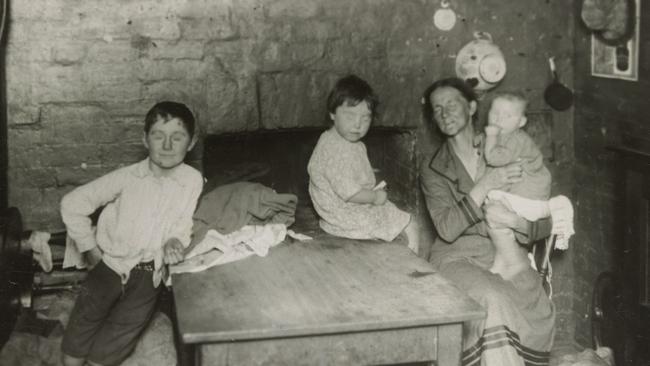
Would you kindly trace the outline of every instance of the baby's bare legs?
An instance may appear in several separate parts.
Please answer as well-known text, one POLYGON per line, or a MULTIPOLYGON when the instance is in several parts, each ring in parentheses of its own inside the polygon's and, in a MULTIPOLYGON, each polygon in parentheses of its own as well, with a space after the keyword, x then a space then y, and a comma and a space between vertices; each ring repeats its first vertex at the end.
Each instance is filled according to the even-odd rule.
POLYGON ((520 216, 530 221, 535 221, 550 216, 550 210, 549 201, 543 200, 538 200, 530 199, 503 191, 497 190, 493 190, 488 193, 488 199, 494 201, 500 202, 515 212, 520 216))
POLYGON ((66 354, 62 354, 62 356, 61 360, 63 365, 68 366, 84 366, 86 360, 82 358, 78 358, 70 356, 66 354))
POLYGON ((509 229, 489 229, 488 233, 495 247, 495 257, 493 265, 490 269, 491 272, 501 275, 504 279, 509 280, 522 271, 531 265, 528 258, 526 248, 518 244, 515 238, 513 230, 509 229))

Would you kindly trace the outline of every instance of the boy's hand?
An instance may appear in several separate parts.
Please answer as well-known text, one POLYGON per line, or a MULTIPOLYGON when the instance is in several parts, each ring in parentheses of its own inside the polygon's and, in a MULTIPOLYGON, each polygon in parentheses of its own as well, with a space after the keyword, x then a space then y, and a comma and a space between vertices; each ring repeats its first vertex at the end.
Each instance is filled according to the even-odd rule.
POLYGON ((165 244, 163 248, 164 258, 163 257, 164 263, 170 264, 174 264, 179 262, 184 259, 184 248, 181 242, 176 238, 170 238, 165 244))
POLYGON ((85 259, 88 264, 88 270, 92 270, 102 259, 102 253, 99 247, 95 246, 94 248, 83 253, 85 259))
POLYGON ((379 189, 374 191, 375 193, 375 198, 373 202, 374 205, 383 205, 387 200, 387 195, 386 191, 382 189, 379 189))

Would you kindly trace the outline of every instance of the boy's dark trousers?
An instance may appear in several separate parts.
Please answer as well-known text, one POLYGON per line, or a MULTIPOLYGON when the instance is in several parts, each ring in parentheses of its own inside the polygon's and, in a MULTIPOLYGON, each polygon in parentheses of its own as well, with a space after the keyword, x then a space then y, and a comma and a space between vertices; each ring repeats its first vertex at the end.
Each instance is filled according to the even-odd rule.
POLYGON ((118 365, 133 351, 142 332, 149 322, 155 310, 159 292, 162 284, 157 287, 153 287, 153 262, 141 263, 131 271, 127 283, 123 285, 120 276, 101 261, 90 272, 82 286, 66 327, 62 344, 62 350, 66 355, 87 360, 104 365, 118 365))

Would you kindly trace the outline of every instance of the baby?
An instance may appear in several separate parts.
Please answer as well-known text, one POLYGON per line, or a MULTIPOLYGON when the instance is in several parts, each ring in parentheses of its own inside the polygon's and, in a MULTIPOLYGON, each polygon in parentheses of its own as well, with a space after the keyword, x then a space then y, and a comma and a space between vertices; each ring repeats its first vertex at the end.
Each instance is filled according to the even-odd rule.
POLYGON ((404 230, 408 239, 408 245, 414 252, 418 252, 417 228, 410 214, 399 209, 391 202, 387 200, 387 195, 382 183, 377 184, 373 169, 368 159, 365 145, 361 140, 366 134, 376 113, 378 100, 368 83, 356 76, 350 75, 339 80, 329 95, 327 102, 328 112, 334 126, 322 133, 308 164, 308 172, 310 177, 309 192, 315 208, 320 217, 320 227, 329 234, 356 239, 380 239, 386 241, 392 241, 404 230))
MULTIPOLYGON (((496 95, 492 101, 488 114, 488 124, 485 129, 486 136, 485 145, 485 156, 488 166, 497 167, 520 161, 522 165, 522 181, 509 187, 508 191, 494 190, 488 193, 488 200, 498 201, 514 211, 520 216, 530 221, 534 221, 549 216, 551 212, 548 199, 550 195, 551 181, 550 173, 543 163, 542 153, 528 134, 522 130, 528 120, 525 115, 527 102, 523 96, 515 93, 501 93, 496 95)), ((514 233, 509 229, 490 229, 490 235, 496 248, 495 262, 490 271, 501 274, 505 279, 528 265, 528 260, 521 260, 520 248, 513 248, 514 233)))

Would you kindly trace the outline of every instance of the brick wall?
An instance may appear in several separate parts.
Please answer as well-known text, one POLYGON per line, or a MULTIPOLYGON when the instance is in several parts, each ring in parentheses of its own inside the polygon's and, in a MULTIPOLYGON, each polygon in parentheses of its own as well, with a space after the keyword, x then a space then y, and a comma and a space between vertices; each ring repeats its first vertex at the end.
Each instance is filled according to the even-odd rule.
MULTIPOLYGON (((247 131, 268 128, 322 125, 324 118, 324 98, 335 79, 352 71, 369 80, 383 100, 379 125, 419 128, 418 151, 422 157, 437 147, 428 127, 421 124, 420 95, 428 84, 440 77, 453 75, 455 55, 477 30, 489 32, 505 54, 509 72, 499 88, 521 89, 530 100, 531 113, 537 114, 548 165, 554 176, 554 193, 571 194, 573 183, 573 111, 558 113, 547 108, 542 99, 544 89, 550 80, 546 58, 554 55, 564 82, 572 85, 574 24, 568 1, 552 0, 452 0, 451 5, 459 17, 452 31, 440 31, 433 25, 432 16, 441 3, 436 0, 187 0, 99 1, 53 0, 12 2, 7 59, 9 166, 9 203, 21 208, 28 229, 61 229, 57 203, 66 191, 122 164, 132 163, 146 156, 140 142, 143 115, 157 100, 172 99, 187 103, 195 111, 204 133, 247 131)), ((558 306, 558 338, 572 339, 576 321, 572 306, 575 296, 571 252, 556 258, 556 302, 558 306)))

